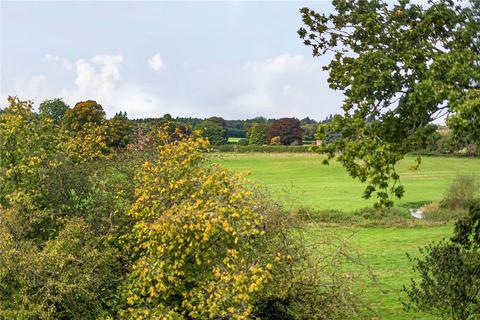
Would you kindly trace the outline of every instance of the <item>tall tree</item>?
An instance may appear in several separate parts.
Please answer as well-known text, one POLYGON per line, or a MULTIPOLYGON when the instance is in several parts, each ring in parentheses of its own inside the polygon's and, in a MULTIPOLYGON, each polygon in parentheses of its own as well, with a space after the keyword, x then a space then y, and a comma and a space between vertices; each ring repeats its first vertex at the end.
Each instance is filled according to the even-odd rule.
POLYGON ((254 123, 250 128, 248 132, 248 140, 249 144, 254 145, 262 145, 266 144, 267 140, 267 131, 268 127, 266 124, 262 123, 254 123))
POLYGON ((403 0, 392 6, 382 1, 333 0, 334 13, 327 15, 305 8, 300 9, 305 27, 299 29, 298 33, 306 45, 312 48, 314 57, 327 54, 334 56, 331 62, 323 68, 329 72, 329 84, 332 89, 343 91, 346 98, 342 107, 344 115, 335 117, 331 123, 320 126, 319 137, 322 141, 326 132, 339 132, 341 137, 332 143, 319 146, 316 151, 327 153, 330 159, 337 156, 352 177, 368 184, 363 195, 366 199, 377 193, 377 206, 393 206, 392 194, 399 198, 405 193, 394 165, 408 152, 415 149, 428 135, 427 125, 437 119, 448 116, 448 122, 460 135, 469 128, 475 128, 477 134, 471 138, 478 137, 480 100, 478 93, 480 89, 480 0, 472 0, 467 4, 450 0, 430 1, 426 7, 403 0))

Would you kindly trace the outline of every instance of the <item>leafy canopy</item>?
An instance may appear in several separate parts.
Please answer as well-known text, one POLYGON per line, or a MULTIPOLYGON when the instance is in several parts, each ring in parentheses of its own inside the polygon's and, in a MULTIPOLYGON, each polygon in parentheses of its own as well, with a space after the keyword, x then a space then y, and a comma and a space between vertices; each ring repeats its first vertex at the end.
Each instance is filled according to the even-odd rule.
POLYGON ((39 110, 39 115, 42 117, 46 117, 51 118, 57 125, 62 120, 69 107, 62 99, 57 98, 55 99, 46 100, 40 103, 39 110))
POLYGON ((448 115, 448 123, 459 133, 474 129, 470 139, 478 138, 479 119, 478 115, 480 71, 480 1, 473 0, 467 5, 448 0, 430 1, 426 7, 403 0, 392 6, 382 1, 333 0, 334 13, 327 15, 305 8, 300 9, 305 27, 299 29, 298 34, 312 50, 314 56, 327 55, 333 59, 323 68, 329 72, 329 81, 330 88, 344 92, 343 114, 335 117, 332 122, 319 127, 318 138, 323 140, 329 132, 340 132, 340 138, 331 143, 317 147, 316 151, 327 153, 330 158, 337 157, 352 177, 368 184, 363 197, 369 198, 376 193, 379 206, 393 206, 392 196, 403 197, 404 191, 394 165, 408 152, 416 149, 430 133, 423 129, 433 121, 448 115))

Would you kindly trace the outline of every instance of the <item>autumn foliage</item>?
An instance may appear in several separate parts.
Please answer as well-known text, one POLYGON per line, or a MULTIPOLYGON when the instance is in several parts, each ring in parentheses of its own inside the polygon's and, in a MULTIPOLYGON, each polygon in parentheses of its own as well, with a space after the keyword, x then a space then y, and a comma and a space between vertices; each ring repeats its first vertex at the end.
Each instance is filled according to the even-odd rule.
MULTIPOLYGON (((32 110, 32 103, 10 97, 10 105, 0 116, 0 304, 0 319, 259 319, 324 319, 327 315, 340 319, 356 315, 352 277, 339 271, 337 262, 326 257, 318 261, 312 259, 295 232, 296 224, 291 222, 283 210, 241 176, 209 163, 206 155, 210 148, 208 140, 199 136, 200 132, 186 132, 170 123, 153 131, 157 151, 122 153, 107 146, 106 121, 72 121, 83 125, 57 124, 48 117, 37 117, 32 110)), ((68 116, 70 120, 75 113, 79 119, 89 118, 79 114, 80 110, 91 110, 77 105, 76 111, 68 116)))

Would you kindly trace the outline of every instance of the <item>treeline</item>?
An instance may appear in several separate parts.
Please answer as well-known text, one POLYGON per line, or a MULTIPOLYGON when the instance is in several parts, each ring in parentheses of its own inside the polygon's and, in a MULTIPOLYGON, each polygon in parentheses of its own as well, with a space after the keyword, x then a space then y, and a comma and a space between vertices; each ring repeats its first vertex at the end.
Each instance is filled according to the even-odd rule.
MULTIPOLYGON (((206 125, 207 121, 213 122, 223 128, 226 132, 227 137, 243 138, 248 139, 249 137, 249 133, 254 125, 261 125, 268 128, 274 123, 282 119, 275 119, 271 118, 259 117, 243 120, 227 120, 217 116, 213 117, 207 118, 183 117, 176 117, 174 120, 191 127, 192 128, 200 128, 206 125)), ((296 140, 304 140, 311 141, 315 140, 315 134, 319 124, 328 122, 333 119, 333 115, 329 115, 323 121, 317 121, 308 117, 299 120, 299 125, 302 131, 302 138, 296 140)), ((165 118, 172 119, 171 115, 167 114, 160 118, 151 118, 135 119, 134 122, 146 124, 159 123, 165 118)), ((261 143, 257 140, 255 138, 252 144, 268 144, 269 141, 262 141, 261 143)), ((294 125, 291 130, 298 130, 294 125)))
MULTIPOLYGON (((37 117, 51 119, 54 123, 62 125, 67 131, 76 131, 85 124, 93 126, 100 123, 104 125, 103 131, 105 148, 137 150, 144 150, 153 148, 154 135, 159 127, 168 128, 172 134, 177 131, 187 134, 197 131, 214 146, 223 146, 229 144, 228 137, 235 137, 239 138, 234 147, 217 147, 216 150, 241 152, 256 150, 264 152, 269 152, 274 149, 265 147, 259 149, 260 146, 297 146, 306 144, 330 144, 342 136, 339 132, 331 131, 324 132, 322 141, 317 139, 317 133, 333 121, 335 115, 330 115, 320 122, 309 118, 298 119, 294 118, 269 119, 261 117, 244 120, 226 120, 221 117, 215 116, 209 118, 179 117, 173 118, 169 113, 159 118, 146 118, 129 120, 125 112, 119 112, 108 120, 102 106, 95 101, 91 100, 77 103, 73 108, 69 106, 61 99, 44 100, 39 107, 38 113, 32 113, 37 117)), ((480 146, 478 142, 470 139, 462 140, 454 136, 448 127, 437 125, 427 125, 422 129, 426 138, 421 140, 416 146, 415 153, 426 154, 468 155, 475 156, 480 154, 480 146)), ((293 148, 298 152, 304 148, 293 148)), ((276 148, 278 152, 287 150, 276 148)))

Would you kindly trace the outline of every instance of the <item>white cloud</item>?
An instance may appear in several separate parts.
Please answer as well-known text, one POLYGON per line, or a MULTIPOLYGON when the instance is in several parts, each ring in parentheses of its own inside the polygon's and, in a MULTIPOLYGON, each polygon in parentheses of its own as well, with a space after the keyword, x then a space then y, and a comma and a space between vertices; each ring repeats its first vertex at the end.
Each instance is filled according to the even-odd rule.
POLYGON ((148 61, 150 66, 153 70, 158 72, 163 70, 166 66, 163 60, 159 54, 156 54, 151 57, 150 57, 148 61))
POLYGON ((72 68, 72 63, 68 60, 55 55, 50 54, 46 54, 42 59, 42 62, 60 65, 67 70, 71 70, 72 68))
POLYGON ((104 55, 94 56, 90 61, 83 59, 76 60, 75 67, 76 77, 74 82, 76 86, 75 90, 71 94, 71 96, 77 98, 79 100, 88 97, 94 98, 108 103, 112 103, 117 92, 118 88, 121 84, 120 67, 123 61, 123 57, 119 55, 114 56, 104 55))
POLYGON ((258 115, 277 118, 285 116, 292 117, 301 117, 308 116, 320 119, 328 114, 338 112, 342 99, 342 94, 326 89, 327 75, 318 62, 302 55, 292 55, 285 53, 263 61, 249 61, 243 66, 244 77, 242 90, 231 96, 228 105, 231 113, 238 117, 252 117, 258 115))
POLYGON ((274 74, 278 74, 297 71, 307 69, 312 66, 317 67, 317 66, 306 60, 303 55, 298 55, 282 54, 275 57, 262 62, 247 62, 244 67, 244 69, 249 70, 256 72, 260 72, 274 74))
MULTIPOLYGON (((119 111, 127 111, 130 118, 159 117, 166 113, 184 116, 205 116, 218 115, 229 119, 262 116, 279 118, 287 116, 302 117, 309 116, 320 120, 329 114, 339 112, 342 99, 341 93, 332 91, 326 86, 327 75, 318 62, 302 55, 283 54, 261 61, 252 60, 242 65, 222 67, 199 73, 191 72, 193 68, 204 68, 204 65, 192 64, 186 70, 184 65, 176 78, 153 83, 133 81, 127 73, 122 73, 124 58, 120 55, 98 55, 91 58, 83 58, 71 63, 71 69, 65 68, 66 72, 61 79, 37 75, 15 82, 9 93, 25 99, 34 99, 37 104, 43 100, 62 96, 69 105, 89 99, 95 100, 103 106, 109 116, 119 111), (229 81, 224 80, 228 75, 229 81)), ((43 61, 61 64, 68 59, 47 54, 43 61)), ((160 55, 153 55, 150 62, 159 68, 160 55)))

